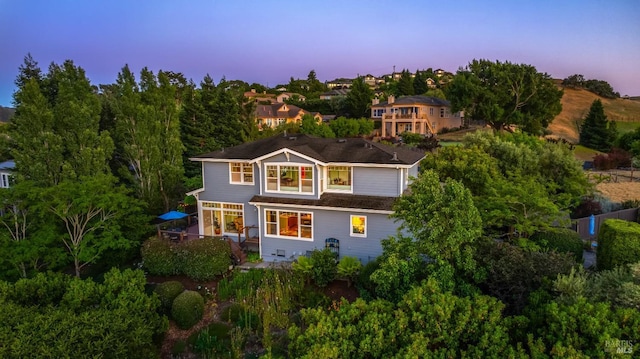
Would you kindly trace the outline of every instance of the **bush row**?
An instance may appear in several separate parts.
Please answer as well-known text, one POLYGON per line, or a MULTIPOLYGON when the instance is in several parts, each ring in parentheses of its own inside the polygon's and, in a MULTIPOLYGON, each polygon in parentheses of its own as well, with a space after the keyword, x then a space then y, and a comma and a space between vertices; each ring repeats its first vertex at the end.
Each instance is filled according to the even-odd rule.
POLYGON ((557 228, 545 231, 536 233, 529 238, 543 248, 555 251, 559 253, 572 253, 575 259, 578 263, 582 263, 584 250, 583 243, 578 233, 570 229, 564 228, 557 228))
POLYGON ((143 266, 150 274, 157 275, 175 275, 182 274, 186 275, 192 279, 199 281, 209 280, 226 272, 230 264, 230 248, 228 242, 212 238, 185 241, 180 243, 171 243, 166 240, 154 237, 146 241, 142 247, 142 252, 143 266))

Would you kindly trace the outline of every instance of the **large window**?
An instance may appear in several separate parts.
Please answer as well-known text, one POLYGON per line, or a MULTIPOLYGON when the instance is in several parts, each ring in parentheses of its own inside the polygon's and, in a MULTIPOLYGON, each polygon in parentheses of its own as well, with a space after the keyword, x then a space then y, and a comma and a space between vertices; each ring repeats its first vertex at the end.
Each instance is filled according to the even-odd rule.
POLYGON ((366 237, 367 233, 367 217, 359 215, 350 215, 350 235, 353 237, 366 237))
POLYGON ((352 168, 347 166, 329 166, 327 170, 328 175, 327 184, 327 189, 332 190, 352 191, 352 168))
POLYGON ((204 235, 211 236, 217 236, 226 233, 238 233, 242 231, 244 227, 243 216, 243 204, 212 202, 202 202, 202 218, 204 230, 204 235))
POLYGON ((312 232, 313 214, 308 212, 278 211, 280 210, 265 210, 265 224, 266 234, 269 235, 284 237, 295 239, 308 240, 312 240, 312 232))
POLYGON ((241 163, 231 162, 230 165, 230 182, 236 184, 254 184, 253 177, 253 164, 249 163, 241 163))
POLYGON ((313 167, 309 166, 283 165, 266 165, 266 191, 275 192, 290 192, 313 193, 313 167))

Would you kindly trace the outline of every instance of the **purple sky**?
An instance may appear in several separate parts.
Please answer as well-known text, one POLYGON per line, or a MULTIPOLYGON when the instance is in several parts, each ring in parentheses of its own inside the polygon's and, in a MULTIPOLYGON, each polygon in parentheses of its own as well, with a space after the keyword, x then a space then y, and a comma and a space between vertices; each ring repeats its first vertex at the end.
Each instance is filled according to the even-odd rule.
POLYGON ((569 0, 501 1, 377 1, 373 0, 269 1, 196 0, 182 1, 138 0, 134 1, 0 0, 0 105, 11 106, 15 78, 25 55, 30 52, 45 71, 51 61, 59 63, 69 58, 85 69, 93 84, 112 83, 123 65, 128 64, 137 74, 142 67, 182 72, 198 84, 207 72, 218 82, 222 77, 260 83, 270 86, 288 82, 290 77, 303 78, 314 68, 320 81, 366 74, 380 75, 394 70, 440 68, 453 72, 477 58, 530 64, 556 78, 563 78, 575 73, 609 82, 622 95, 640 95, 640 1, 569 0))

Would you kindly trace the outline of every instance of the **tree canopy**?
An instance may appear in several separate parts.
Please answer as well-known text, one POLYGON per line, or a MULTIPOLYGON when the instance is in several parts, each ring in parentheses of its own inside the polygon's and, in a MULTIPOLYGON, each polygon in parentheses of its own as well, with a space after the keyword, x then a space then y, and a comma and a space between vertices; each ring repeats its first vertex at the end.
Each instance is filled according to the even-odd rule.
POLYGON ((485 121, 495 129, 503 129, 515 124, 524 131, 534 134, 540 134, 562 110, 560 100, 563 94, 562 90, 558 89, 549 75, 545 73, 539 73, 534 66, 500 61, 493 62, 486 60, 474 60, 464 68, 459 69, 453 79, 446 87, 446 97, 451 103, 453 112, 462 110, 466 111, 466 117, 485 121))

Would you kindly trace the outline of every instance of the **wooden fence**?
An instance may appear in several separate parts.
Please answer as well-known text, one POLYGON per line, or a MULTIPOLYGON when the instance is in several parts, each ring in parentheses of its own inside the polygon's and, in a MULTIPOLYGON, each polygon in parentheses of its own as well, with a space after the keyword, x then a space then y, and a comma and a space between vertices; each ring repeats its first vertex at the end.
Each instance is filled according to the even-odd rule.
POLYGON ((591 240, 596 239, 599 232, 600 226, 606 219, 618 219, 636 222, 638 219, 638 214, 639 208, 633 208, 597 215, 595 215, 595 228, 594 235, 590 235, 589 230, 590 217, 586 217, 574 220, 571 227, 578 233, 583 240, 591 240))

